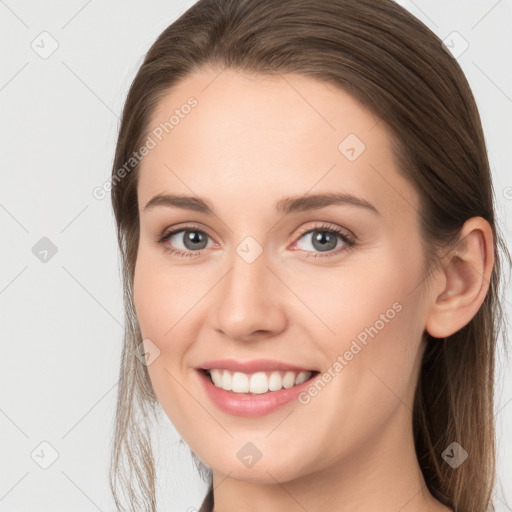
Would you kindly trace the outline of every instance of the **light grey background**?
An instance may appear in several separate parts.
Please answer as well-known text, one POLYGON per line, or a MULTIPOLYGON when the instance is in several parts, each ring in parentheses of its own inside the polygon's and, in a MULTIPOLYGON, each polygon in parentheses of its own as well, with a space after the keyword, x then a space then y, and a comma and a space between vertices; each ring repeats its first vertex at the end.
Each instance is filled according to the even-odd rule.
MULTIPOLYGON (((92 196, 93 188, 104 183, 110 175, 119 117, 128 88, 148 47, 165 28, 194 2, 190 1, 30 1, 0 0, 0 138, 1 142, 0 231, 0 311, 2 356, 0 360, 0 512, 114 511, 108 487, 107 470, 121 345, 123 312, 113 217, 108 197, 99 201, 92 196), (35 245, 45 236, 57 247, 56 255, 49 252, 44 263, 32 252, 35 245), (53 450, 58 457, 46 470, 39 465, 51 463, 53 450)), ((512 71, 512 4, 511 0, 451 1, 404 0, 400 2, 441 37, 454 41, 454 51, 462 51, 465 40, 469 46, 458 58, 475 93, 482 117, 494 179, 499 217, 507 240, 511 241, 512 185, 512 71)), ((206 489, 167 417, 160 426, 161 435, 161 510, 184 511, 200 503, 206 489)), ((496 395, 496 413, 499 459, 496 510, 507 511, 512 503, 512 368, 500 347, 496 395)), ((512 297, 509 289, 505 306, 510 316, 512 297)))

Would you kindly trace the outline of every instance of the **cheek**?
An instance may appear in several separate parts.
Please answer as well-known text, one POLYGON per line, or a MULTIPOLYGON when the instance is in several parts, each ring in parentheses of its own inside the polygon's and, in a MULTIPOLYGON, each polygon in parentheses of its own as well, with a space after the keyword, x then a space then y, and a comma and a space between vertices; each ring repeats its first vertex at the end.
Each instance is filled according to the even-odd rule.
MULTIPOLYGON (((317 336, 316 341, 328 359, 329 367, 324 370, 325 384, 316 395, 309 397, 310 403, 304 406, 311 418, 327 417, 327 421, 323 422, 321 437, 332 439, 331 454, 334 458, 375 437, 395 411, 408 414, 414 392, 422 329, 422 306, 417 294, 411 291, 419 282, 419 268, 417 264, 395 259, 395 255, 379 258, 379 265, 366 266, 359 279, 356 271, 341 276, 339 281, 343 286, 325 282, 323 302, 319 295, 311 299, 313 304, 324 303, 324 308, 318 313, 336 334, 321 339, 317 336)), ((319 433, 305 424, 303 435, 314 439, 319 433)), ((324 464, 325 460, 318 460, 318 464, 324 464)))
POLYGON ((139 254, 135 270, 134 279, 134 283, 133 298, 135 310, 143 338, 155 339, 156 340, 161 337, 164 331, 164 320, 166 316, 164 309, 165 301, 162 301, 162 289, 156 276, 155 272, 151 271, 151 265, 147 264, 143 254, 139 254))
MULTIPOLYGON (((175 309, 181 309, 182 301, 176 295, 177 286, 166 271, 160 267, 162 265, 151 251, 139 248, 138 256, 134 274, 133 293, 134 307, 143 340, 148 338, 159 349, 159 358, 147 368, 153 381, 156 366, 164 366, 170 370, 169 363, 177 361, 177 358, 169 358, 169 353, 175 353, 180 351, 179 340, 176 336, 176 331, 180 328, 179 318, 184 315, 175 309)), ((155 393, 158 387, 154 384, 155 393)))
POLYGON ((344 271, 336 278, 325 279, 313 294, 309 293, 308 302, 316 306, 315 312, 329 327, 332 333, 321 338, 316 336, 317 343, 328 358, 332 373, 336 375, 334 388, 343 389, 343 396, 353 398, 355 407, 356 403, 364 403, 379 410, 379 404, 397 402, 394 393, 400 397, 408 393, 416 378, 414 373, 423 330, 423 308, 419 295, 421 276, 420 259, 405 259, 392 251, 380 255, 371 265, 362 261, 349 272, 344 271))
POLYGON ((321 344, 324 353, 334 356, 349 349, 352 341, 357 340, 363 344, 378 339, 398 347, 400 343, 398 333, 403 332, 413 334, 410 329, 421 320, 415 313, 420 311, 421 307, 417 299, 417 294, 411 292, 420 281, 419 260, 411 258, 407 260, 391 251, 380 250, 351 261, 337 269, 331 268, 326 272, 319 272, 318 268, 307 269, 285 277, 287 281, 298 295, 311 310, 307 324, 312 329, 311 338, 321 344))
MULTIPOLYGON (((134 284, 133 297, 135 310, 143 337, 154 339, 157 344, 171 338, 174 326, 193 306, 197 299, 192 282, 184 278, 184 272, 165 266, 165 259, 154 251, 142 246, 139 250, 134 276, 134 284)), ((162 345, 161 350, 166 349, 162 345)))
POLYGON ((178 267, 170 267, 162 256, 153 250, 141 246, 139 251, 134 274, 133 297, 134 306, 142 338, 151 340, 159 350, 159 356, 152 365, 147 367, 157 393, 161 385, 167 388, 172 387, 172 376, 181 373, 185 355, 197 336, 195 329, 202 324, 195 321, 195 316, 200 309, 198 303, 205 292, 202 280, 178 267))
POLYGON ((163 409, 176 427, 181 431, 189 427, 193 419, 187 416, 187 405, 190 405, 190 396, 184 389, 182 381, 181 368, 182 356, 186 351, 186 345, 184 341, 180 344, 180 339, 185 340, 191 337, 180 331, 187 322, 179 323, 186 313, 185 308, 190 309, 190 305, 184 304, 180 297, 176 295, 176 290, 180 289, 181 284, 176 282, 172 277, 171 273, 162 268, 162 259, 155 256, 152 252, 141 249, 138 255, 134 276, 134 284, 133 297, 135 311, 143 340, 150 340, 157 348, 149 349, 154 351, 158 350, 158 355, 147 367, 152 387, 163 409))

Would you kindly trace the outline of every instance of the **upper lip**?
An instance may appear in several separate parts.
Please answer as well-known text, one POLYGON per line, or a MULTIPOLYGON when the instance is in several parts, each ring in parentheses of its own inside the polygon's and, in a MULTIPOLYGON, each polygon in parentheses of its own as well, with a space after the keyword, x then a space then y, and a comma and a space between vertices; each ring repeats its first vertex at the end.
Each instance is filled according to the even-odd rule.
POLYGON ((262 359, 246 361, 237 361, 233 359, 219 359, 204 362, 199 368, 206 370, 211 369, 226 369, 234 372, 251 373, 262 371, 272 371, 276 370, 302 372, 303 371, 317 371, 310 368, 306 368, 291 364, 275 360, 266 359, 262 359))

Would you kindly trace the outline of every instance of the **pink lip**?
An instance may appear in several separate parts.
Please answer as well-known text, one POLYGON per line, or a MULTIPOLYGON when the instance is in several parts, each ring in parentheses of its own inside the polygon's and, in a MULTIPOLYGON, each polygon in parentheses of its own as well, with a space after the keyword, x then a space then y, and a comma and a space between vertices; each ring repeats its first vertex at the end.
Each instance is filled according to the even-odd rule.
POLYGON ((199 368, 206 369, 226 369, 234 372, 237 371, 249 374, 260 371, 273 371, 277 370, 288 371, 295 371, 299 372, 304 371, 316 371, 310 368, 305 368, 273 360, 263 359, 248 361, 238 361, 231 359, 221 359, 204 362, 199 368))
MULTIPOLYGON (((287 403, 295 400, 299 394, 310 386, 315 378, 315 374, 313 377, 299 385, 288 388, 262 394, 240 393, 236 393, 219 388, 214 385, 204 370, 196 369, 197 373, 207 394, 214 404, 224 412, 234 416, 255 417, 266 415, 276 410, 287 403)), ((219 368, 217 361, 213 367, 219 368)), ((287 369, 291 368, 287 365, 287 369)))

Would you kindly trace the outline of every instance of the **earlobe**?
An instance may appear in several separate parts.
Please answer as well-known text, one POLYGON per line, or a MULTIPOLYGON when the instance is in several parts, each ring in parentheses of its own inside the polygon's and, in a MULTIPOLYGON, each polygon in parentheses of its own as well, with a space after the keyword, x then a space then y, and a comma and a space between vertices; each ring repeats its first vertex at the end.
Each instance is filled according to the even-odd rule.
POLYGON ((478 311, 486 296, 494 263, 494 253, 493 234, 489 223, 481 217, 474 217, 467 220, 461 230, 458 244, 444 257, 442 274, 439 280, 441 290, 432 287, 433 291, 425 328, 430 335, 436 338, 443 338, 453 334, 468 324, 478 311))

